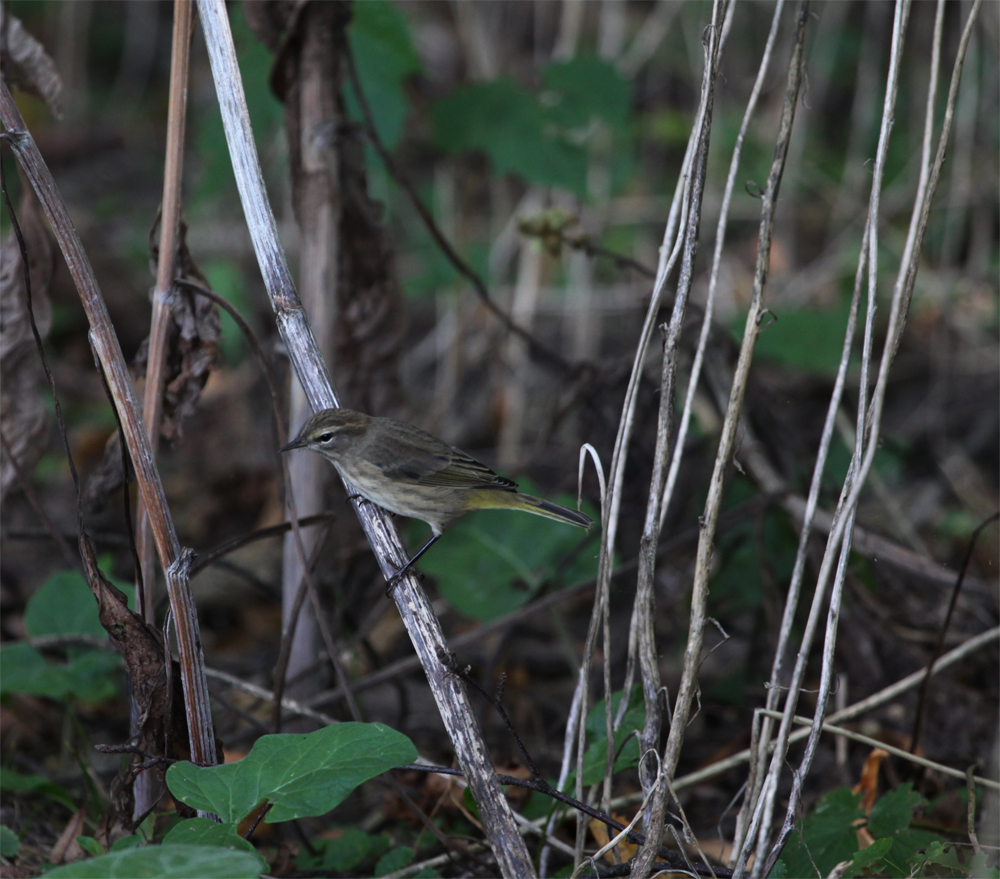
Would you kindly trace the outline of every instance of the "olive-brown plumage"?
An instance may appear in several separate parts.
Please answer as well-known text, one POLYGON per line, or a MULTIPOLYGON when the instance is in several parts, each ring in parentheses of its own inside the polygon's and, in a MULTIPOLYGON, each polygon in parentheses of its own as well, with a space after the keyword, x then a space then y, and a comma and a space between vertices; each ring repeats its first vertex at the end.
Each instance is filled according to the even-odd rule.
POLYGON ((585 514, 518 492, 516 483, 499 475, 467 454, 409 423, 339 408, 319 411, 306 422, 297 437, 280 450, 307 448, 319 453, 333 464, 341 475, 363 497, 392 512, 427 522, 432 530, 432 538, 395 576, 401 575, 428 549, 450 523, 467 512, 482 509, 517 509, 587 528, 593 523, 585 514))

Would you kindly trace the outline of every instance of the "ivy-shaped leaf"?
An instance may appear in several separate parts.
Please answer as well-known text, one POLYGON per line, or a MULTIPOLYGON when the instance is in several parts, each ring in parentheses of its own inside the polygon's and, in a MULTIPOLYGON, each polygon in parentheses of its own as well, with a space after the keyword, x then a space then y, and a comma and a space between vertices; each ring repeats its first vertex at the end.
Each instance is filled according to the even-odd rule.
POLYGON ((839 863, 852 860, 857 850, 857 836, 854 822, 865 814, 859 807, 860 795, 852 793, 850 788, 844 787, 833 790, 821 798, 815 809, 792 833, 782 853, 782 859, 788 877, 803 877, 820 875, 825 876, 839 863))
POLYGON ((116 852, 58 867, 43 874, 43 879, 190 879, 195 876, 201 879, 257 879, 262 873, 259 856, 245 852, 213 846, 157 845, 116 852))
POLYGON ((215 813, 225 823, 236 824, 266 799, 272 806, 265 820, 271 823, 324 814, 337 806, 361 783, 391 768, 414 762, 418 751, 407 737, 382 724, 342 723, 305 734, 268 735, 258 739, 249 755, 238 762, 212 767, 200 767, 188 762, 175 763, 166 773, 167 786, 175 797, 193 808, 215 813))

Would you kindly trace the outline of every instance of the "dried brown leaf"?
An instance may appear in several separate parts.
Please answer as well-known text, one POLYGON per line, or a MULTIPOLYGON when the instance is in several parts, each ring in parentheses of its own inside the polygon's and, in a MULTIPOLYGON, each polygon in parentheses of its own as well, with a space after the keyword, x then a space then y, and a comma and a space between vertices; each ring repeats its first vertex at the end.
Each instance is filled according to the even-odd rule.
POLYGON ((6 7, 0 7, 0 30, 6 29, 4 51, 8 53, 9 67, 5 71, 14 85, 22 91, 35 95, 43 100, 57 119, 62 118, 61 96, 63 85, 55 65, 40 42, 27 32, 18 18, 11 16, 7 20, 6 7))
MULTIPOLYGON (((162 437, 171 442, 181 439, 184 420, 193 414, 205 383, 219 361, 218 343, 220 332, 218 308, 211 300, 194 292, 192 286, 210 289, 207 281, 195 262, 186 245, 186 225, 181 223, 175 266, 175 284, 170 294, 169 305, 173 323, 170 331, 164 389, 163 412, 160 428, 162 437)), ((155 278, 159 254, 159 217, 150 234, 151 269, 155 278)), ((133 370, 140 368, 145 375, 145 354, 147 349, 144 343, 137 355, 133 370)))

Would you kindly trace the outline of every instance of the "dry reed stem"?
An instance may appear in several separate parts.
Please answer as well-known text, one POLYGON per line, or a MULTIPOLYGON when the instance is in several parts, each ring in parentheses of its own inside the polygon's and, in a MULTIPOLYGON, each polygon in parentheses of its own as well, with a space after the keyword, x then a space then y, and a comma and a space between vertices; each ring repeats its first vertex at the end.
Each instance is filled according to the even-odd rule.
MULTIPOLYGON (((694 270, 707 168, 721 32, 726 11, 725 3, 713 5, 713 18, 703 37, 704 59, 702 107, 690 187, 690 204, 684 230, 682 260, 671 318, 664 332, 659 408, 653 471, 640 550, 633 627, 638 636, 635 640, 641 668, 646 715, 644 727, 639 737, 640 751, 644 756, 640 764, 640 776, 647 799, 644 809, 646 842, 637 854, 633 867, 633 876, 645 879, 652 871, 662 838, 667 798, 667 784, 674 767, 668 762, 660 760, 656 774, 643 769, 647 753, 655 754, 661 733, 660 678, 654 628, 653 582, 655 571, 656 548, 662 520, 661 509, 668 471, 667 460, 672 440, 674 393, 680 337, 694 270)), ((614 740, 609 722, 608 738, 610 775, 611 751, 614 740)), ((628 702, 628 690, 623 690, 622 702, 628 702)), ((676 708, 670 724, 673 731, 676 720, 676 708)))
MULTIPOLYGON (((928 165, 930 132, 933 128, 936 67, 931 68, 925 124, 924 147, 917 190, 905 247, 893 292, 886 342, 873 395, 867 444, 863 444, 861 434, 865 425, 865 413, 860 405, 858 415, 858 434, 855 460, 860 461, 858 476, 845 503, 847 514, 841 523, 841 556, 830 597, 816 714, 800 768, 793 775, 793 786, 781 832, 763 865, 762 875, 766 875, 776 861, 792 829, 802 793, 802 784, 817 748, 827 701, 832 688, 838 614, 858 499, 865 481, 870 472, 879 443, 882 410, 889 371, 899 344, 916 275, 919 253, 948 140, 966 51, 981 1, 976 0, 969 14, 956 55, 937 152, 933 166, 928 165)), ((869 259, 870 298, 874 302, 876 249, 874 228, 878 225, 873 222, 869 259)), ((909 5, 904 2, 902 8, 903 28, 909 5)), ((873 190, 873 204, 877 203, 878 194, 873 190)), ((871 215, 877 217, 877 209, 871 215)))
MULTIPOLYGON (((313 410, 338 406, 330 378, 298 296, 278 237, 274 217, 264 188, 224 2, 220 0, 199 0, 199 9, 236 180, 254 248, 279 329, 293 367, 313 410)), ((428 678, 438 709, 480 812, 487 837, 504 876, 534 876, 534 867, 497 779, 476 718, 461 682, 446 667, 447 652, 441 628, 413 572, 408 572, 393 588, 392 595, 428 678)), ((387 513, 374 505, 354 501, 354 507, 384 576, 389 580, 406 561, 405 551, 387 513)))
MULTIPOLYGON (((609 489, 602 503, 601 520, 602 535, 596 588, 597 592, 567 726, 563 758, 557 788, 561 789, 568 778, 573 741, 577 743, 577 799, 582 799, 582 765, 585 748, 585 729, 581 721, 586 715, 589 696, 589 671, 596 642, 597 625, 606 604, 613 564, 613 550, 618 524, 627 447, 632 433, 641 369, 667 278, 679 254, 682 240, 677 228, 683 229, 687 211, 687 174, 691 166, 695 139, 693 135, 689 140, 680 178, 682 182, 675 191, 661 249, 661 258, 653 293, 641 333, 626 394, 610 468, 609 489)), ((582 817, 578 819, 577 856, 582 856, 582 837, 585 827, 582 817)))
MULTIPOLYGON (((933 167, 928 170, 926 149, 906 245, 894 288, 885 348, 870 407, 870 422, 866 436, 866 408, 863 399, 859 407, 858 446, 831 531, 799 657, 806 657, 822 604, 822 596, 839 547, 840 560, 830 599, 817 713, 801 768, 794 774, 792 796, 778 842, 767 855, 771 811, 787 743, 790 724, 804 671, 805 659, 798 661, 787 700, 778 741, 762 794, 754 807, 754 816, 737 865, 738 874, 744 867, 755 835, 758 855, 754 869, 755 874, 770 869, 790 831, 803 780, 814 753, 831 685, 839 601, 857 501, 876 451, 888 373, 902 329, 916 271, 916 263, 948 138, 964 54, 979 5, 977 1, 970 14, 957 52, 942 130, 933 167)), ((893 49, 870 210, 873 230, 868 245, 869 303, 863 363, 867 364, 872 343, 872 317, 876 275, 877 233, 875 229, 881 176, 894 107, 896 74, 908 4, 898 4, 894 25, 893 49)), ((929 91, 927 125, 931 125, 934 88, 929 91)), ((868 388, 866 369, 863 365, 861 389, 868 388)))
MULTIPOLYGON (((193 21, 193 3, 189 0, 175 0, 172 40, 167 126, 160 222, 159 255, 154 289, 143 405, 143 417, 152 453, 156 456, 159 443, 168 337, 171 321, 169 301, 174 281, 178 240, 180 232, 185 130, 191 32, 193 21)), ((154 589, 155 583, 154 550, 145 506, 140 497, 136 509, 136 540, 141 569, 142 590, 137 591, 137 602, 146 622, 155 624, 154 589)))
POLYGON ((716 233, 716 240, 702 325, 696 350, 690 373, 689 385, 681 415, 660 513, 661 529, 671 500, 682 458, 696 392, 710 332, 718 285, 718 278, 725 241, 733 190, 746 135, 768 72, 785 0, 777 0, 768 36, 754 83, 735 143, 725 186, 716 233))
MULTIPOLYGON (((865 434, 866 398, 873 342, 877 267, 878 208, 890 131, 892 127, 904 28, 909 8, 908 0, 897 4, 894 20, 892 44, 879 140, 874 169, 868 216, 867 250, 863 248, 859 260, 859 275, 863 271, 860 264, 867 260, 868 280, 868 300, 859 384, 861 395, 858 407, 857 447, 846 477, 834 516, 835 522, 847 523, 848 533, 853 529, 853 507, 845 502, 857 479, 857 462, 865 434)), ((809 653, 825 600, 825 587, 839 549, 838 574, 846 569, 849 541, 842 548, 831 532, 815 590, 791 682, 786 695, 784 713, 778 736, 779 745, 774 751, 765 778, 756 780, 761 789, 758 798, 752 801, 753 814, 736 863, 736 876, 742 875, 752 846, 756 844, 756 856, 752 874, 759 875, 769 844, 771 819, 786 748, 782 743, 787 740, 806 669, 809 653)), ((836 577, 830 600, 826 643, 835 635, 835 619, 839 612, 840 577, 836 577)), ((836 410, 832 403, 827 426, 836 410)), ((772 681, 772 685, 779 686, 779 681, 772 681)))
POLYGON ((804 36, 809 4, 803 2, 798 9, 796 35, 789 64, 788 76, 774 158, 762 202, 757 264, 743 341, 729 399, 715 464, 703 515, 692 594, 690 622, 680 685, 675 702, 668 738, 664 751, 664 767, 668 778, 675 771, 697 686, 697 672, 700 665, 706 615, 709 571, 716 527, 721 503, 725 472, 733 453, 742 401, 763 309, 763 293, 768 274, 774 211, 790 139, 801 79, 804 36))
MULTIPOLYGON (((166 141, 160 223, 159 256, 153 297, 143 404, 143 418, 152 456, 156 457, 159 443, 168 342, 171 319, 169 300, 173 287, 181 219, 181 191, 183 176, 184 144, 190 49, 194 7, 191 0, 175 0, 172 40, 166 141)), ((137 609, 147 623, 155 627, 155 547, 146 506, 140 494, 136 504, 135 521, 136 551, 139 563, 136 593, 137 609)), ((154 804, 153 776, 147 770, 135 777, 133 816, 145 815, 154 804)), ((130 728, 133 735, 138 732, 136 712, 140 709, 130 692, 130 728)))

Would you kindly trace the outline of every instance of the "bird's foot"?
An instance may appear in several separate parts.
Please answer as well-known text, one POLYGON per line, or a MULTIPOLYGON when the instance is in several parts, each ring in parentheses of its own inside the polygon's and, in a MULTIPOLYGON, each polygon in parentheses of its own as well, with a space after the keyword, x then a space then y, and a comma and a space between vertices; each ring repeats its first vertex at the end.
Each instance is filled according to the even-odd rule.
MULTIPOLYGON (((399 581, 411 568, 412 562, 406 564, 387 580, 386 587, 386 597, 391 597, 392 591, 399 581)), ((420 571, 412 570, 418 580, 423 581, 424 576, 420 571)))

